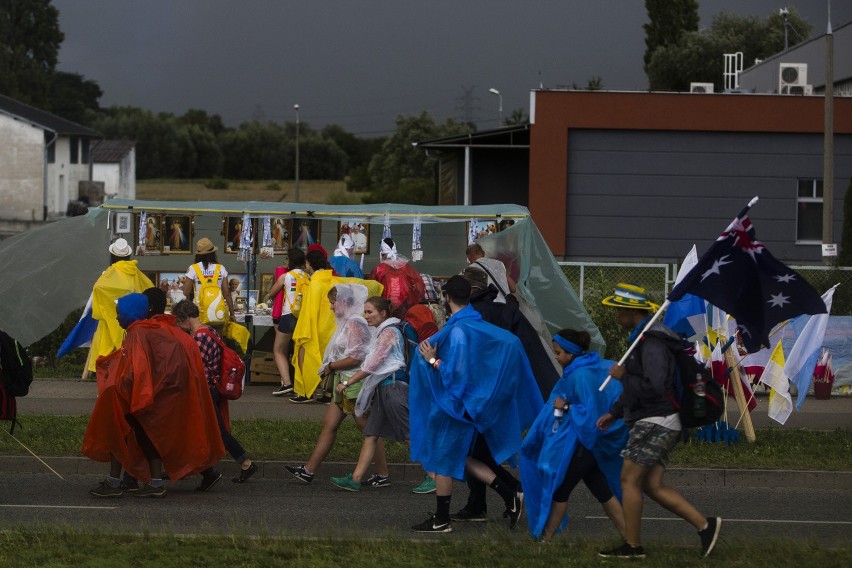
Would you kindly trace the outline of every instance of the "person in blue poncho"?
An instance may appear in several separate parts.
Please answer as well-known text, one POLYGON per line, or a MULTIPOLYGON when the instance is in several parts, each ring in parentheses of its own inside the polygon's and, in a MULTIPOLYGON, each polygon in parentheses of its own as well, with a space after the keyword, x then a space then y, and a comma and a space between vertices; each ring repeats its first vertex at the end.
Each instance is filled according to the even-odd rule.
POLYGON ((412 526, 413 532, 451 532, 449 511, 454 478, 461 480, 467 475, 473 475, 496 490, 506 503, 510 526, 516 526, 522 512, 522 494, 505 486, 485 463, 469 456, 477 435, 481 435, 496 463, 502 463, 520 451, 522 433, 532 422, 542 407, 543 401, 520 341, 511 333, 483 321, 481 315, 469 306, 470 284, 461 276, 452 276, 443 288, 452 315, 440 331, 419 345, 420 357, 415 357, 412 363, 409 393, 411 460, 420 462, 426 470, 436 474, 437 512, 422 523, 412 526))
POLYGON ((619 455, 627 440, 627 429, 622 420, 616 422, 604 433, 595 426, 598 416, 610 408, 621 392, 620 383, 602 392, 598 390, 613 363, 588 350, 592 339, 587 332, 564 329, 552 337, 557 362, 564 368, 561 380, 555 385, 549 399, 535 421, 522 445, 520 463, 521 482, 524 488, 529 528, 532 536, 547 542, 567 524, 567 501, 572 491, 581 480, 599 502, 620 534, 624 536, 624 517, 620 501, 621 495, 620 477, 623 459, 619 455))
POLYGON ((342 235, 332 256, 328 258, 328 263, 340 276, 349 277, 364 278, 362 268, 351 257, 353 253, 354 242, 351 236, 346 234, 342 235))

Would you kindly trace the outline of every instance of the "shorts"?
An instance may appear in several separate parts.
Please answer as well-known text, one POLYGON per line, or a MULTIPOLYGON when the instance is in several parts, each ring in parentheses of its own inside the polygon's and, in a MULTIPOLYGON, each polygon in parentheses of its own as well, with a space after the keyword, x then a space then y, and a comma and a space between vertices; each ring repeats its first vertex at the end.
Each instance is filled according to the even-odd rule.
POLYGON ((374 436, 404 442, 409 439, 408 383, 400 381, 394 381, 393 383, 379 386, 375 390, 364 432, 365 436, 374 436))
POLYGON ((290 314, 284 314, 279 318, 278 327, 278 331, 282 333, 292 335, 296 327, 297 319, 294 315, 290 314))
POLYGON ((681 433, 679 430, 672 430, 653 423, 639 420, 635 423, 630 431, 627 444, 620 454, 623 458, 648 468, 658 465, 666 467, 672 450, 677 443, 681 433))
POLYGON ((601 504, 610 500, 614 496, 606 478, 600 469, 592 452, 580 444, 578 444, 570 462, 563 481, 553 494, 552 500, 561 503, 567 502, 571 493, 578 483, 582 480, 593 495, 601 504))

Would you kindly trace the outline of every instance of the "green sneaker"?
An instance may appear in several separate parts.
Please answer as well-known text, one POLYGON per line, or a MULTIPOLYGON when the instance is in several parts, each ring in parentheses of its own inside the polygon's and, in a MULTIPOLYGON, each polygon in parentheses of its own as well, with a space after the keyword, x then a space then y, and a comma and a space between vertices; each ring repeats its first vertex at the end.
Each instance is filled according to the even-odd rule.
POLYGON ((344 477, 333 477, 330 479, 331 483, 339 488, 343 489, 348 491, 357 492, 361 490, 361 483, 354 481, 351 474, 348 474, 344 477))
POLYGON ((427 475, 422 483, 418 486, 413 489, 411 493, 418 494, 428 494, 436 492, 436 485, 435 480, 427 475))

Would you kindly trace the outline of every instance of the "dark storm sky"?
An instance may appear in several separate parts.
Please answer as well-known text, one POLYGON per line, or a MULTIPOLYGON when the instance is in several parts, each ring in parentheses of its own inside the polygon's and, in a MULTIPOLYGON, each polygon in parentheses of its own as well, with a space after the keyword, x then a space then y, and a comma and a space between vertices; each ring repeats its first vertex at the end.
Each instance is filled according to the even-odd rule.
MULTIPOLYGON (((66 36, 60 52, 60 70, 80 73, 98 83, 104 91, 101 106, 129 105, 180 114, 193 107, 220 114, 229 126, 254 118, 281 122, 295 119, 293 104, 300 104, 300 119, 317 128, 333 122, 360 136, 392 133, 394 116, 428 111, 437 119, 462 118, 460 96, 473 86, 473 115, 480 129, 497 127, 499 98, 487 90, 493 87, 502 93, 504 116, 521 107, 528 112, 530 89, 586 84, 593 75, 602 77, 605 88, 615 90, 647 89, 647 80, 642 69, 646 15, 642 0, 434 0, 426 3, 403 0, 242 0, 53 0, 60 11, 60 26, 66 36)), ((786 4, 779 0, 702 0, 700 14, 703 27, 721 10, 764 17, 786 4)), ((826 31, 827 0, 800 0, 788 3, 813 24, 815 36, 826 31)), ((833 27, 852 20, 852 0, 832 1, 833 27)))

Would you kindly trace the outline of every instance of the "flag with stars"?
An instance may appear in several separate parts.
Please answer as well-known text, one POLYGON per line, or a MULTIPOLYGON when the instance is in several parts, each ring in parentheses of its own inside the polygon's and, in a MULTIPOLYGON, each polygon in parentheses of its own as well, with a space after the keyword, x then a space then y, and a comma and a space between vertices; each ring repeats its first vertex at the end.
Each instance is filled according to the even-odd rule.
POLYGON ((817 291, 796 272, 779 261, 756 239, 754 228, 747 216, 751 203, 734 220, 700 259, 696 265, 673 289, 667 299, 673 303, 687 294, 693 294, 724 310, 736 319, 744 346, 749 353, 753 353, 770 344, 769 334, 773 327, 781 322, 799 315, 825 313, 826 307, 817 291))

